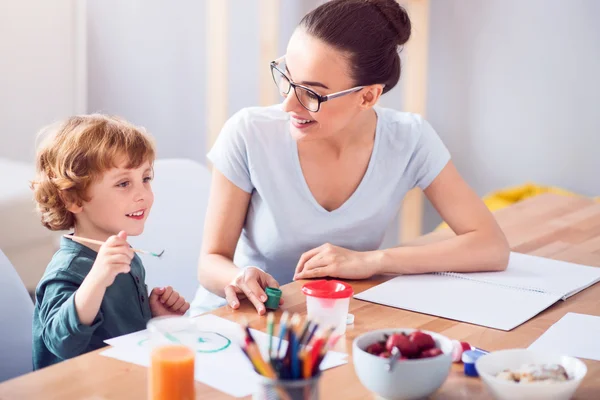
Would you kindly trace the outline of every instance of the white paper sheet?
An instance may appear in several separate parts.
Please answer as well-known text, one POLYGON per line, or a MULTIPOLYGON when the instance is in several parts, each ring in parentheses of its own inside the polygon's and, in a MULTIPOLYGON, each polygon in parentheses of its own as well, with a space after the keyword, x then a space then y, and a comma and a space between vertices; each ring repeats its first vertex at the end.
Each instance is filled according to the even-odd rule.
POLYGON ((574 313, 568 313, 553 325, 533 343, 528 348, 532 350, 541 351, 600 361, 600 317, 590 315, 574 313))
POLYGON ((510 263, 505 271, 497 272, 453 273, 409 275, 401 275, 355 295, 354 298, 398 308, 502 330, 509 331, 527 321, 555 303, 600 281, 600 268, 580 265, 512 252, 510 256, 510 263))
POLYGON ((358 299, 412 311, 507 331, 523 323, 559 300, 561 296, 521 290, 514 290, 504 286, 497 286, 485 284, 479 282, 442 275, 425 275, 402 275, 353 296, 358 299))
MULTIPOLYGON (((255 391, 260 377, 254 370, 250 362, 240 349, 239 344, 243 342, 244 337, 240 325, 225 319, 208 314, 193 319, 197 324, 198 329, 203 332, 203 340, 198 346, 207 353, 197 353, 195 363, 195 379, 201 382, 235 397, 242 397, 251 395, 255 391), (235 379, 235 385, 232 385, 232 379, 235 379)), ((147 342, 149 335, 145 330, 104 341, 113 347, 104 351, 101 355, 148 367, 150 363, 150 348, 147 342)), ((347 363, 347 354, 329 351, 321 365, 321 370, 327 369, 342 365, 347 363)), ((261 350, 265 351, 268 347, 269 335, 259 331, 251 330, 254 338, 261 350)), ((288 347, 285 340, 282 344, 282 352, 288 347)), ((275 337, 272 345, 277 346, 278 341, 275 337)))
POLYGON ((523 288, 540 291, 546 293, 558 295, 565 299, 578 292, 600 281, 600 268, 524 254, 511 252, 508 266, 505 271, 497 272, 454 273, 454 275, 475 281, 518 288, 523 288))

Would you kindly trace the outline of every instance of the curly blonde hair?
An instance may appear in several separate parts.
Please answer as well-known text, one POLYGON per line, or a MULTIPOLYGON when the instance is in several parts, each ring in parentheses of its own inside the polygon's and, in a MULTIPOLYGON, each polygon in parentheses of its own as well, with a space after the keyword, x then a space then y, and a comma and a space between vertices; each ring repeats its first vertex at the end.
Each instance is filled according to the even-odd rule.
POLYGON ((91 183, 105 171, 118 166, 117 163, 124 159, 127 163, 126 168, 136 168, 147 161, 152 164, 155 159, 155 148, 152 139, 146 134, 145 130, 117 117, 98 114, 72 116, 61 123, 45 127, 39 134, 44 138, 36 154, 36 178, 31 184, 42 224, 50 230, 67 230, 75 226, 75 216, 67 208, 73 204, 81 205, 84 201, 88 201, 87 191, 91 183))

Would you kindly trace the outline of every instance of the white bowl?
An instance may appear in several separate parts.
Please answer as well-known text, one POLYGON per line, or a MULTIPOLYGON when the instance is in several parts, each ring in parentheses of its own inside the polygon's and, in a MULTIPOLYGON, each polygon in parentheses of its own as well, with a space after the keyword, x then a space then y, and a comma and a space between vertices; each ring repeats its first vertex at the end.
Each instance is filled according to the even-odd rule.
POLYGON ((353 361, 355 370, 361 383, 368 389, 385 399, 396 400, 418 399, 431 395, 443 384, 449 373, 451 366, 452 343, 450 339, 434 332, 422 331, 432 336, 437 346, 442 349, 443 354, 431 358, 404 360, 395 363, 391 372, 385 370, 389 360, 371 354, 365 351, 367 346, 382 339, 384 334, 404 333, 408 334, 418 329, 383 329, 369 332, 358 336, 353 342, 353 361))
POLYGON ((538 400, 565 400, 571 398, 587 372, 587 367, 582 361, 573 357, 549 354, 525 349, 513 349, 492 352, 481 357, 476 361, 475 366, 477 371, 485 385, 494 398, 500 400, 509 399, 538 400), (518 383, 504 380, 496 377, 496 374, 506 369, 517 370, 524 364, 559 364, 563 366, 571 379, 567 381, 547 383, 542 382, 526 383, 518 383))

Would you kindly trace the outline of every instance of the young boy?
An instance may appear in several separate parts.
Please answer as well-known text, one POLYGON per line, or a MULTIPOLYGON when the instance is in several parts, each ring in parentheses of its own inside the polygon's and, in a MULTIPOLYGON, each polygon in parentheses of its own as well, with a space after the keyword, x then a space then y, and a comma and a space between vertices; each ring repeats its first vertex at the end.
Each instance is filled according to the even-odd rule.
POLYGON ((141 261, 127 243, 127 235, 140 235, 153 203, 151 184, 155 154, 153 143, 143 130, 117 118, 96 114, 70 118, 61 124, 46 129, 47 136, 37 153, 37 178, 32 185, 43 225, 52 230, 74 230, 72 235, 106 242, 100 247, 62 237, 59 250, 54 255, 37 287, 33 326, 33 359, 35 370, 105 346, 103 340, 144 329, 150 317, 165 315, 183 315, 190 305, 170 287, 153 289, 149 297, 145 283, 145 271, 141 261))

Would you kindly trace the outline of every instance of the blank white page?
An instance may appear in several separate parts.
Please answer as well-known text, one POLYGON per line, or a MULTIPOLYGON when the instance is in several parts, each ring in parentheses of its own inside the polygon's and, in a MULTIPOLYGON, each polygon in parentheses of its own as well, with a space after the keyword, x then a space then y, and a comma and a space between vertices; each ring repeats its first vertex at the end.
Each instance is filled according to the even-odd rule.
POLYGON ((529 349, 539 351, 560 354, 565 354, 570 356, 595 360, 600 361, 600 346, 597 341, 600 336, 600 317, 596 316, 576 313, 568 313, 554 324, 532 344, 529 347, 529 349))
POLYGON ((402 275, 353 296, 358 299, 412 311, 507 331, 512 329, 533 317, 560 299, 557 295, 515 289, 442 275, 427 274, 423 275, 402 275))
POLYGON ((600 268, 561 261, 518 253, 511 252, 509 264, 505 271, 497 272, 453 273, 452 274, 468 279, 502 285, 534 289, 559 295, 566 298, 600 281, 600 268))

